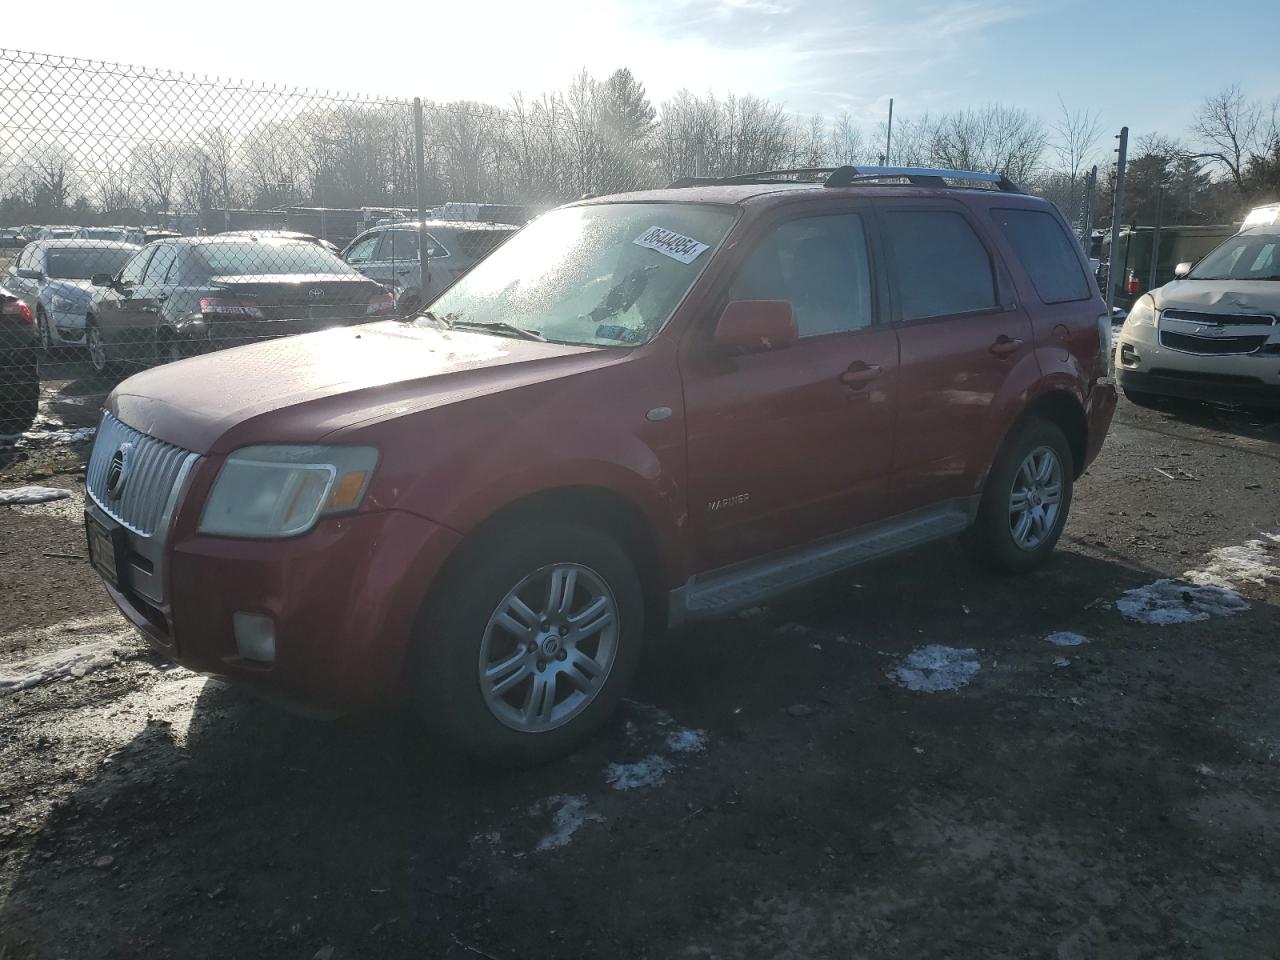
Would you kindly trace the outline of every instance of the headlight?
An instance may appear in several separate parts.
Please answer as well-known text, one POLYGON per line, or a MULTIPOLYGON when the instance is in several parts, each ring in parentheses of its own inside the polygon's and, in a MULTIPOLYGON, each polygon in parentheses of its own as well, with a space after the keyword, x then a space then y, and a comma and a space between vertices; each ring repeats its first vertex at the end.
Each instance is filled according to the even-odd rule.
POLYGON ((52 301, 53 311, 63 313, 81 313, 85 312, 86 306, 83 301, 73 300, 58 296, 55 296, 52 301))
POLYGON ((1144 296, 1135 302, 1126 319, 1125 326, 1155 326, 1156 314, 1150 296, 1144 296))
POLYGON ((242 448, 229 456, 222 467, 205 504, 199 528, 200 533, 237 537, 276 538, 298 535, 311 529, 322 516, 354 510, 361 502, 379 456, 374 448, 309 445, 261 445, 242 448))

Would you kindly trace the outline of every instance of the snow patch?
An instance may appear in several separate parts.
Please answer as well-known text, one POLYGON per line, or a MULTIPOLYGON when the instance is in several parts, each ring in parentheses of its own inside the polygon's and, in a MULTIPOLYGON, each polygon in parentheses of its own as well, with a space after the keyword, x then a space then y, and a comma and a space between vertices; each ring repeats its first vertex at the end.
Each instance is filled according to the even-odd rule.
POLYGON ((654 787, 662 784, 672 768, 670 761, 661 755, 656 753, 631 763, 609 763, 605 771, 605 780, 613 789, 621 791, 654 787))
POLYGON ((1059 668, 1068 667, 1071 661, 1067 658, 1062 656, 1054 657, 1054 666, 1059 668))
POLYGON ((913 691, 930 693, 955 690, 968 684, 981 668, 975 649, 969 648, 955 648, 942 645, 932 644, 917 649, 908 655, 903 664, 887 674, 888 678, 913 691))
POLYGON ((1280 534, 1263 534, 1263 539, 1252 539, 1241 545, 1219 548, 1210 553, 1210 562, 1202 568, 1184 573, 1184 578, 1198 585, 1229 588, 1234 584, 1249 583, 1260 586, 1270 583, 1280 583, 1280 534))
POLYGON ((1127 590, 1115 604, 1123 616, 1132 621, 1155 625, 1172 625, 1207 620, 1213 616, 1229 616, 1249 608, 1249 603, 1235 591, 1226 587, 1214 585, 1197 585, 1189 581, 1164 578, 1152 584, 1127 590))
POLYGON ((1088 642, 1087 638, 1080 634, 1064 631, 1060 631, 1049 635, 1044 639, 1053 645, 1061 647, 1070 647, 1082 645, 1088 642))
POLYGON ((702 752, 706 747, 706 736, 705 731, 687 728, 681 728, 667 735, 666 746, 670 751, 678 753, 689 753, 702 752))
POLYGON ((117 641, 113 640, 97 640, 70 648, 65 648, 22 660, 0 664, 0 696, 28 689, 53 680, 69 677, 78 679, 91 672, 112 666, 116 661, 117 641))
POLYGON ((38 486, 24 486, 0 490, 0 505, 28 505, 37 504, 69 498, 72 494, 68 490, 57 488, 38 486))
POLYGON ((556 795, 539 802, 531 808, 530 813, 534 815, 552 811, 552 830, 538 841, 535 849, 541 851, 561 848, 568 845, 579 829, 588 821, 603 822, 603 817, 588 810, 588 797, 581 795, 556 795))

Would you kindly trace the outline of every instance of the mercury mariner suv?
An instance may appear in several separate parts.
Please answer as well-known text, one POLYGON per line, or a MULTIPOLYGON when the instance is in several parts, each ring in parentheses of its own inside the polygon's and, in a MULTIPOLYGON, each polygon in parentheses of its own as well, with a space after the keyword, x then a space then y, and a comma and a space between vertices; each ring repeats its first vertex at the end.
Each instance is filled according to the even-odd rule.
POLYGON ((606 721, 630 681, 647 636, 687 621, 721 616, 862 562, 960 533, 995 568, 1018 573, 1046 562, 1065 525, 1075 481, 1098 453, 1115 407, 1108 315, 1081 250, 1056 208, 996 176, 943 170, 847 167, 679 181, 670 188, 580 201, 539 216, 413 317, 278 339, 164 365, 129 378, 110 394, 87 472, 90 559, 120 609, 155 645, 182 664, 315 706, 341 711, 408 697, 444 743, 487 761, 522 765, 569 752, 606 721))

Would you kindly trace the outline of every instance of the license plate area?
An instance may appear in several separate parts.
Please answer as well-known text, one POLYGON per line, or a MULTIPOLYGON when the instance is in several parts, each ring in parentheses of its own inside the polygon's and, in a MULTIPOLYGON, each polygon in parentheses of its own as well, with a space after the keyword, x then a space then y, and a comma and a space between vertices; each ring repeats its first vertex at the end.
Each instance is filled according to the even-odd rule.
POLYGON ((126 553, 126 532, 123 527, 109 520, 101 520, 86 510, 85 517, 88 556, 92 567, 112 586, 118 590, 123 588, 122 574, 125 568, 124 560, 126 553))

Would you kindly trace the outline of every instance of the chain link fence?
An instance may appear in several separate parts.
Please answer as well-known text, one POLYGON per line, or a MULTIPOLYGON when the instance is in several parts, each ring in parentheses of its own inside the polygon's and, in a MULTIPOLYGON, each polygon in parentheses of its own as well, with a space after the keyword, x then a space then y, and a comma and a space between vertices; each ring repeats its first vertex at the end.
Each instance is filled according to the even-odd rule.
POLYGON ((652 121, 619 89, 607 100, 598 88, 499 108, 467 102, 444 105, 238 82, 118 64, 0 49, 0 394, 0 444, 33 444, 48 436, 88 439, 100 401, 118 379, 140 369, 241 344, 413 313, 538 212, 577 197, 655 185, 696 170, 706 158, 634 149, 634 128, 652 121))

